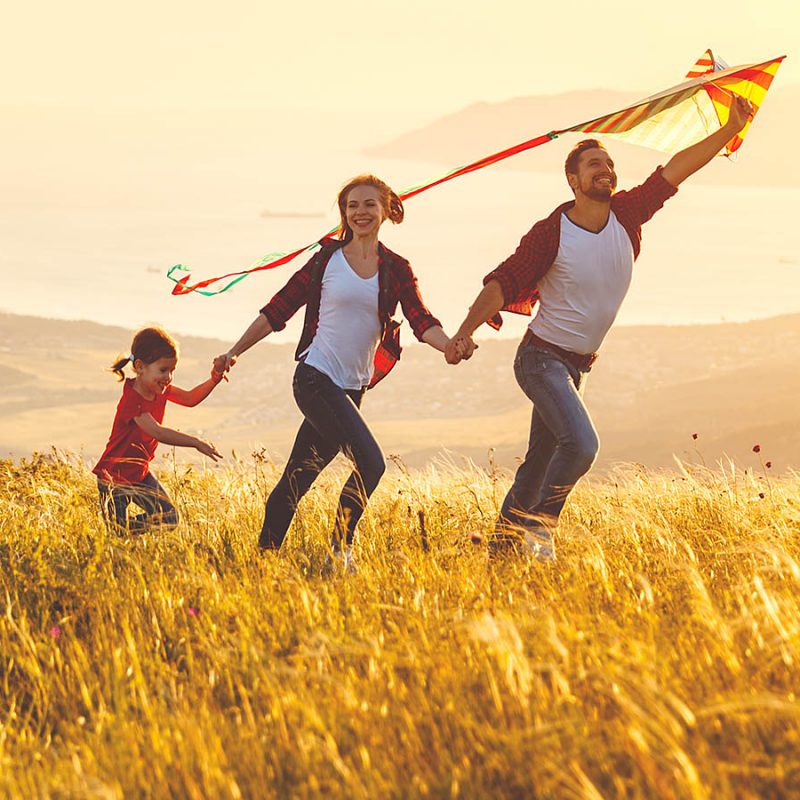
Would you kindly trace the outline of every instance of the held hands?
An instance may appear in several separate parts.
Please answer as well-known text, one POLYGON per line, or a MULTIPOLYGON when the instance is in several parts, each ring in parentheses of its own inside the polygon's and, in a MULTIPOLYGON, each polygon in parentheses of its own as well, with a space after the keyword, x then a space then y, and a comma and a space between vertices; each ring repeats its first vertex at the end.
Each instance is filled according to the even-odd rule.
POLYGON ((729 111, 729 116, 726 127, 738 134, 752 117, 754 113, 753 103, 741 96, 735 95, 729 111))
POLYGON ((455 365, 459 363, 463 360, 468 360, 473 354, 478 347, 469 335, 462 334, 456 334, 447 344, 444 352, 446 360, 448 364, 455 365))
POLYGON ((233 355, 230 351, 214 358, 212 372, 213 376, 221 375, 225 376, 228 371, 234 366, 237 360, 237 356, 233 355))

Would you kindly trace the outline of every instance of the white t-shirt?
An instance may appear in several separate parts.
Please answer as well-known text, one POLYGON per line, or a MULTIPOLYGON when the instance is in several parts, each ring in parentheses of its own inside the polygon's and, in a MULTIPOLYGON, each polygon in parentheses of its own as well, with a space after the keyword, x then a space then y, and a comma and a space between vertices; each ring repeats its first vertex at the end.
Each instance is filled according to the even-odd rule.
POLYGON ((597 351, 614 321, 630 285, 633 265, 633 247, 628 235, 611 210, 606 226, 596 234, 575 224, 563 213, 561 219, 559 248, 555 261, 537 285, 540 295, 540 302, 537 314, 529 326, 531 331, 545 341, 575 353, 586 354, 597 351))
POLYGON ((382 329, 378 314, 379 279, 377 274, 367 279, 360 277, 349 265, 340 247, 331 257, 323 275, 318 326, 314 339, 306 352, 305 363, 324 373, 339 387, 345 389, 359 389, 369 384, 372 376, 374 357, 382 329))

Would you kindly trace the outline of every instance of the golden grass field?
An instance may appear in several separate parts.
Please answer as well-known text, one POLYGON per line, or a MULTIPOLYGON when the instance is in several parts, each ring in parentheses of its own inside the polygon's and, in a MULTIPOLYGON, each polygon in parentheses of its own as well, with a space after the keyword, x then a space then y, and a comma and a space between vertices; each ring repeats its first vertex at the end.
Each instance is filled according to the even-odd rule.
POLYGON ((259 555, 254 547, 266 493, 277 478, 276 466, 258 457, 215 471, 178 465, 157 471, 184 517, 178 530, 122 539, 106 532, 99 516, 94 480, 85 465, 56 453, 0 465, 0 797, 358 798, 709 798, 800 797, 800 477, 773 478, 763 466, 746 473, 728 467, 667 474, 631 469, 601 483, 582 483, 567 505, 557 540, 559 562, 549 566, 510 556, 489 564, 484 544, 471 542, 470 531, 488 532, 511 475, 445 464, 421 472, 389 471, 363 519, 357 549, 359 574, 320 577, 341 471, 326 475, 306 499, 283 553, 259 555))

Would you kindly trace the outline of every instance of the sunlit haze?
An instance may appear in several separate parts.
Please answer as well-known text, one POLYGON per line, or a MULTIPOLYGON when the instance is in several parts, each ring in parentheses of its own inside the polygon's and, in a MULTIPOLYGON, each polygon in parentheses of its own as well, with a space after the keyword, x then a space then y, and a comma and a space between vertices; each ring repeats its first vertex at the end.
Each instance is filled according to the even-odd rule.
MULTIPOLYGON (((648 94, 676 84, 707 46, 733 65, 788 54, 771 91, 788 91, 800 85, 800 15, 794 0, 736 2, 710 6, 680 0, 666 7, 628 0, 600 7, 593 3, 447 2, 366 3, 144 2, 125 7, 100 1, 17 5, 7 17, 0 57, 3 79, 0 107, 5 142, 0 158, 6 191, 0 202, 6 311, 120 323, 130 328, 154 320, 180 331, 230 337, 282 283, 292 267, 251 278, 220 299, 173 298, 164 273, 174 262, 188 263, 198 278, 245 268, 266 253, 295 248, 319 237, 335 220, 333 201, 338 187, 356 172, 373 171, 401 190, 464 163, 461 154, 430 160, 425 153, 371 157, 366 150, 478 104, 598 88, 648 94)), ((707 322, 800 311, 799 249, 793 220, 798 204, 797 186, 782 186, 779 194, 765 194, 764 181, 746 179, 739 195, 723 188, 688 187, 649 228, 638 275, 619 322, 707 322), (728 220, 744 212, 755 233, 738 248, 729 247, 728 220), (756 259, 772 271, 748 298, 738 288, 756 259), (696 280, 695 303, 685 301, 685 280, 696 280)), ((414 262, 428 304, 449 327, 457 324, 487 271, 512 250, 533 221, 565 198, 566 185, 556 174, 540 176, 525 155, 506 168, 493 168, 411 200, 403 227, 383 230, 386 241, 414 262)), ((463 156, 476 157, 545 131, 521 124, 479 140, 463 156)), ((647 174, 619 158, 621 188, 647 174)), ((741 158, 766 157, 755 128, 741 158)), ((757 127, 780 131, 780 122, 767 104, 757 127)), ((541 148, 556 167, 563 160, 565 143, 541 148)), ((585 119, 586 107, 576 100, 569 122, 585 119)), ((655 152, 646 161, 648 171, 664 158, 655 152)), ((786 121, 786 142, 795 128, 786 121)), ((520 325, 503 331, 515 337, 520 325)))
MULTIPOLYGON (((101 108, 322 108, 357 113, 360 126, 379 108, 414 125, 428 115, 440 115, 476 101, 496 101, 525 95, 591 88, 638 89, 671 85, 678 65, 689 64, 709 45, 732 64, 799 52, 800 14, 795 0, 734 0, 721 6, 682 0, 663 6, 628 0, 601 5, 585 2, 535 4, 522 2, 466 3, 455 0, 357 3, 333 2, 267 3, 237 0, 228 3, 149 0, 125 7, 96 0, 71 3, 17 4, 8 16, 0 61, 4 77, 3 104, 35 104, 101 108)), ((783 82, 800 81, 800 67, 791 57, 782 69, 783 82)))

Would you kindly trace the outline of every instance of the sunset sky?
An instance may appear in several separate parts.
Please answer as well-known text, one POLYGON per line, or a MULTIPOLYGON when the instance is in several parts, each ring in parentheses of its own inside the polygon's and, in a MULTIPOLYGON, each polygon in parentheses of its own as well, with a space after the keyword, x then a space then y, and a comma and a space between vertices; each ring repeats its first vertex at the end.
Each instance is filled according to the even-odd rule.
MULTIPOLYGON (((650 94, 676 84, 708 46, 733 66, 786 54, 773 91, 800 86, 800 14, 796 0, 732 0, 723 4, 678 0, 665 5, 627 0, 612 3, 437 0, 396 2, 292 2, 145 0, 132 5, 80 0, 73 3, 19 3, 6 15, 0 50, 0 124, 5 132, 0 164, 6 191, 0 197, 0 235, 8 287, 0 311, 91 320, 134 327, 154 320, 180 331, 231 337, 253 312, 252 293, 267 298, 288 278, 288 269, 262 274, 219 299, 173 298, 164 272, 176 262, 188 264, 198 278, 244 268, 266 253, 297 248, 315 240, 333 224, 333 199, 340 184, 357 172, 375 171, 398 189, 415 185, 467 160, 466 155, 441 163, 375 158, 367 150, 469 106, 574 90, 612 89, 650 94), (326 219, 264 219, 263 210, 317 212, 326 219)), ((797 312, 796 225, 779 223, 758 195, 693 189, 663 219, 650 224, 644 268, 619 321, 623 323, 719 321, 797 312), (769 272, 760 286, 763 297, 741 300, 735 281, 718 284, 718 275, 750 269, 755 256, 769 272), (682 292, 681 284, 662 277, 673 262, 683 264, 698 288, 696 306, 664 296, 665 286, 682 292), (746 214, 752 235, 734 253, 725 250, 727 225, 733 211, 746 214), (711 212, 718 216, 719 235, 709 236, 711 212), (769 253, 757 248, 761 235, 768 237, 769 253)), ((447 185, 413 201, 406 224, 381 235, 417 264, 427 299, 447 325, 456 325, 488 269, 509 253, 531 222, 564 198, 563 178, 497 169, 447 185), (465 240, 462 233, 480 218, 480 234, 465 240)), ((475 145, 472 159, 547 129, 548 119, 529 131, 524 125, 475 145)), ((777 208, 793 221, 800 194, 791 187, 777 208)), ((548 151, 558 164, 568 144, 555 143, 548 151)), ((795 127, 786 119, 786 142, 795 127)), ((576 107, 574 123, 586 110, 576 107)))
POLYGON ((737 0, 712 4, 680 0, 661 5, 639 0, 615 0, 611 3, 565 2, 538 3, 514 1, 410 0, 403 2, 280 2, 185 0, 146 0, 126 6, 101 0, 79 0, 73 3, 18 3, 7 15, 0 57, 3 104, 123 108, 203 107, 326 108, 352 113, 385 108, 393 118, 402 114, 413 124, 479 100, 496 101, 526 95, 596 87, 655 90, 675 83, 676 71, 688 66, 708 46, 733 65, 789 54, 781 74, 782 83, 800 83, 800 14, 796 0, 737 0))

